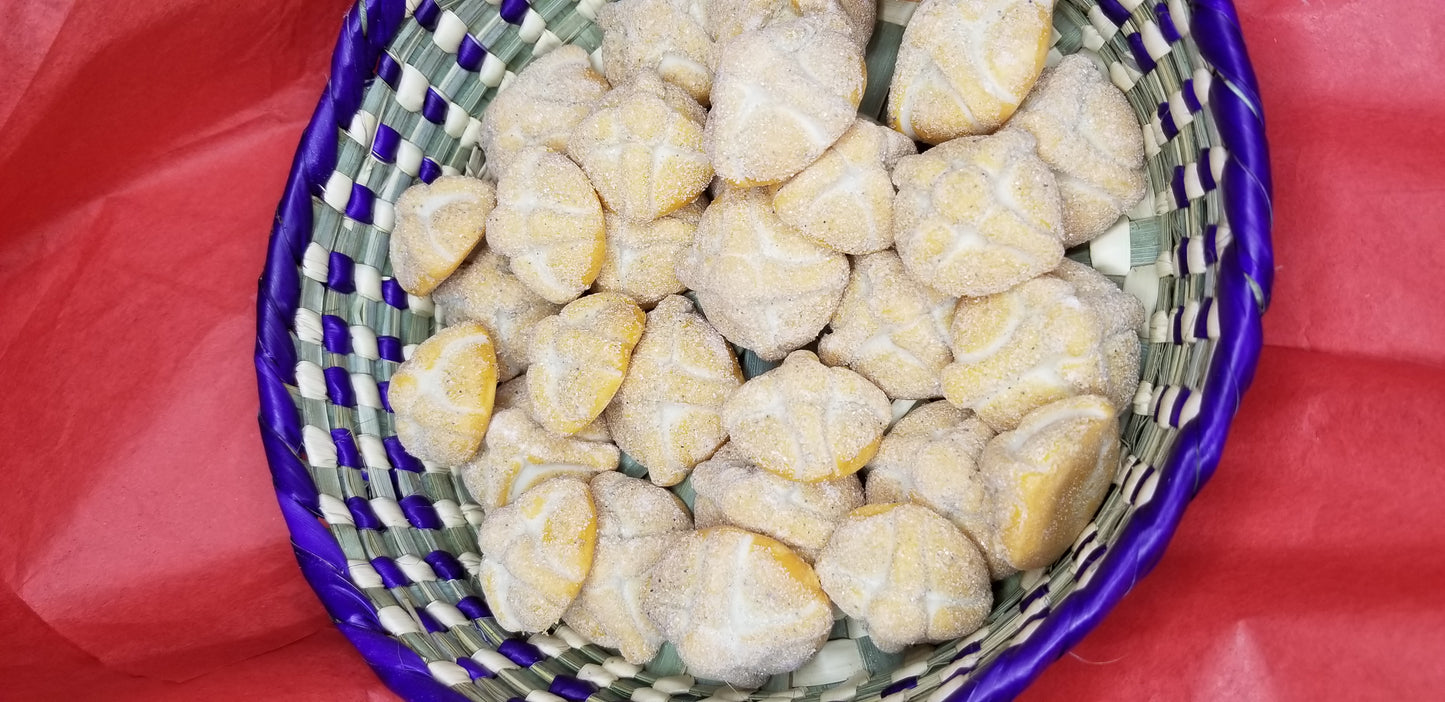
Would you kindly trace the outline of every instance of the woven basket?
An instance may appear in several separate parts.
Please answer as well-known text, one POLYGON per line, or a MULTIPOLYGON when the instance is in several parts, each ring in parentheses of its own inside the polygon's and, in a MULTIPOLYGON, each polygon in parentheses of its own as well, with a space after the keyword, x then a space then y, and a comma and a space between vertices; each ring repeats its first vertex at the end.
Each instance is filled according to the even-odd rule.
MULTIPOLYGON (((278 212, 260 285, 256 355, 264 445, 301 568, 339 627, 391 689, 409 700, 657 702, 770 696, 825 701, 1009 699, 1088 631, 1157 562, 1187 503, 1214 471, 1234 412, 1253 374, 1271 279, 1269 168, 1258 92, 1230 0, 1057 0, 1055 52, 1094 50, 1127 96, 1144 128, 1152 193, 1123 226, 1069 256, 1096 266, 1153 307, 1141 388, 1124 426, 1125 456, 1098 516, 1057 564, 999 584, 996 605, 983 628, 965 639, 885 657, 844 621, 829 647, 857 647, 853 670, 809 671, 780 676, 752 694, 690 678, 666 651, 651 666, 633 666, 565 629, 523 639, 504 631, 492 619, 473 577, 479 558, 474 529, 482 514, 450 471, 425 465, 403 451, 382 396, 405 351, 437 330, 429 300, 408 295, 389 277, 388 238, 396 198, 414 181, 482 170, 477 119, 499 87, 534 57, 566 41, 595 50, 602 35, 591 19, 604 0, 363 0, 347 14, 333 58, 331 80, 302 139, 278 212)), ((869 54, 870 83, 862 111, 879 113, 909 6, 886 0, 869 54)))

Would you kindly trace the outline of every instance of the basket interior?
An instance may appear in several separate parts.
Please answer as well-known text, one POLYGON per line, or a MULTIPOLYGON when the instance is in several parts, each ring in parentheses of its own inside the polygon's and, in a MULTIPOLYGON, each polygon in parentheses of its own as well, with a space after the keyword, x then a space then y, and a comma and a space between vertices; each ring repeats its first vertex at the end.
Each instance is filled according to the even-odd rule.
MULTIPOLYGON (((389 277, 388 235, 393 223, 392 203, 412 183, 454 173, 485 174, 485 161, 476 144, 480 116, 493 94, 534 57, 564 42, 596 50, 602 35, 591 19, 604 0, 407 0, 383 0, 353 15, 383 49, 355 114, 336 114, 336 164, 311 199, 311 235, 299 260, 299 298, 288 329, 295 353, 295 384, 287 388, 299 416, 301 459, 314 485, 322 524, 344 557, 346 581, 387 633, 420 657, 424 672, 461 699, 501 702, 515 698, 658 702, 668 699, 782 697, 810 700, 943 699, 1030 635, 1071 593, 1091 582, 1104 555, 1137 510, 1150 502, 1180 428, 1198 415, 1202 388, 1220 330, 1214 266, 1230 240, 1217 187, 1226 158, 1208 105, 1213 74, 1189 34, 1189 4, 1181 0, 1152 4, 1119 0, 1057 0, 1052 59, 1089 50, 1128 96, 1145 134, 1151 193, 1114 231, 1068 254, 1099 269, 1142 300, 1153 314, 1143 356, 1143 383, 1124 425, 1125 453, 1109 494, 1093 522, 1057 564, 997 584, 995 606, 983 628, 965 639, 888 656, 873 648, 860 628, 840 619, 830 646, 839 660, 858 659, 851 669, 817 666, 775 678, 759 691, 741 691, 690 678, 667 650, 649 666, 633 666, 562 627, 549 634, 520 638, 496 626, 472 577, 480 560, 474 531, 483 514, 449 470, 421 463, 403 451, 384 400, 386 384, 410 349, 438 328, 430 300, 408 295, 389 277), (388 2, 403 19, 393 37, 374 36, 388 2)), ((894 51, 914 3, 885 0, 869 54, 869 85, 861 112, 877 117, 883 106, 894 51)))

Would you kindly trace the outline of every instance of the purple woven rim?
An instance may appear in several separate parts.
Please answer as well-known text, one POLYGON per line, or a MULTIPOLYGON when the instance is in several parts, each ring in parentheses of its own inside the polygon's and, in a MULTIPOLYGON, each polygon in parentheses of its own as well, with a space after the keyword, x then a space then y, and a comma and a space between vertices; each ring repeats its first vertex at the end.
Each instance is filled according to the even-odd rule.
MULTIPOLYGON (((1093 580, 1060 603, 1025 642, 1007 649, 947 699, 951 702, 1011 699, 1090 630, 1158 562, 1187 505, 1215 471, 1236 409, 1252 380, 1262 342, 1261 318, 1268 301, 1273 277, 1271 179, 1260 95, 1232 0, 1192 0, 1191 33, 1201 53, 1219 77, 1210 93, 1211 111, 1229 157, 1219 189, 1234 239, 1218 263, 1216 296, 1221 330, 1202 395, 1203 405, 1197 418, 1181 429, 1159 483, 1156 498, 1136 511, 1099 565, 1093 580)), ((319 197, 337 162, 337 132, 358 109, 382 51, 404 21, 405 0, 376 0, 356 4, 346 15, 332 60, 331 77, 300 142, 276 216, 258 292, 255 360, 258 376, 261 433, 279 502, 301 570, 336 624, 390 689, 411 702, 466 702, 464 697, 433 678, 423 658, 387 633, 368 599, 350 580, 344 554, 321 520, 318 492, 301 457, 301 417, 287 387, 295 385, 296 352, 288 332, 300 301, 300 264, 312 230, 312 197, 319 197)))

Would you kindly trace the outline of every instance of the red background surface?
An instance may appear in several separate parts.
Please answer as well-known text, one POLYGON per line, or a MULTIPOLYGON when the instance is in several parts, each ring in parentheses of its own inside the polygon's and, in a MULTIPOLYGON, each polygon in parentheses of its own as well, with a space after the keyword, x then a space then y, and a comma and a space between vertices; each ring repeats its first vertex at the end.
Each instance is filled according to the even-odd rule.
MULTIPOLYGON (((345 0, 260 0, 256 2, 60 0, 0 5, 0 337, 5 479, 0 486, 0 700, 394 700, 330 624, 294 564, 259 444, 252 360, 254 294, 271 219, 299 135, 322 88, 345 0)), ((1187 514, 1165 558, 1096 631, 1043 675, 1026 699, 1431 699, 1445 687, 1445 465, 1445 311, 1445 73, 1445 5, 1436 0, 1237 0, 1265 98, 1275 173, 1278 283, 1266 326, 1267 349, 1218 473, 1187 514)))

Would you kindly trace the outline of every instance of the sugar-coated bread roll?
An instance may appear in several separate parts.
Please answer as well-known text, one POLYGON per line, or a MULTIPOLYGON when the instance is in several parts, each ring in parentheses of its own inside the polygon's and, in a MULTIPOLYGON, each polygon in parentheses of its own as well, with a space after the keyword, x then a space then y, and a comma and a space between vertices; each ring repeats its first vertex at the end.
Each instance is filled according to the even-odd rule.
POLYGON ((779 541, 732 527, 716 527, 688 533, 652 567, 643 601, 644 611, 676 649, 690 675, 753 688, 774 674, 792 671, 816 654, 827 639, 833 624, 832 610, 812 568, 779 541))
POLYGON ((565 477, 587 481, 600 472, 616 470, 620 457, 617 447, 604 441, 592 441, 554 434, 537 424, 522 408, 513 407, 496 411, 480 450, 474 459, 461 468, 464 485, 485 512, 510 504, 529 489, 549 480, 565 477))
POLYGON ((841 521, 815 565, 825 592, 843 612, 866 623, 870 639, 882 652, 898 651, 914 643, 946 641, 969 633, 983 623, 993 603, 987 567, 976 546, 951 523, 926 508, 912 504, 874 504, 857 509, 841 521))
POLYGON ((956 300, 917 282, 907 273, 898 255, 891 250, 855 258, 851 279, 842 300, 830 323, 832 331, 820 339, 818 356, 827 365, 846 365, 876 384, 893 399, 925 399, 941 396, 940 373, 952 360, 949 341, 956 300))
POLYGON ((695 312, 692 304, 686 297, 670 296, 661 301, 647 316, 643 335, 634 349, 629 372, 603 417, 618 447, 647 468, 650 481, 668 487, 682 481, 696 464, 708 458, 727 440, 720 413, 725 401, 744 381, 736 356, 720 334, 695 312))
POLYGON ((614 85, 625 83, 640 73, 654 72, 664 80, 684 90, 695 100, 704 105, 708 104, 712 84, 713 42, 705 27, 706 19, 705 0, 620 0, 604 4, 597 11, 597 23, 604 30, 601 49, 605 76, 614 85))
POLYGON ((525 149, 541 146, 560 152, 566 151, 568 137, 574 126, 591 113, 596 103, 610 87, 607 81, 593 69, 587 52, 580 47, 568 44, 555 48, 523 68, 510 83, 494 97, 481 117, 479 144, 485 153, 489 171, 499 177, 508 170, 516 156, 525 149))
POLYGON ((1140 337, 1144 335, 1147 314, 1139 299, 1125 292, 1095 268, 1065 258, 1051 274, 1073 285, 1077 299, 1094 314, 1100 329, 1105 381, 1101 393, 1108 398, 1121 413, 1130 406, 1139 384, 1141 352, 1140 337))
POLYGON ((496 347, 499 381, 509 380, 524 372, 528 364, 527 356, 533 325, 542 318, 555 314, 560 308, 535 294, 511 274, 505 258, 489 250, 477 254, 437 288, 431 297, 448 324, 474 320, 484 326, 496 347))
POLYGON ((596 110, 577 125, 568 141, 568 154, 584 169, 606 208, 636 222, 649 222, 672 212, 695 200, 713 179, 713 170, 702 144, 703 121, 707 113, 681 89, 662 81, 654 72, 641 72, 603 97, 596 110))
POLYGON ((1078 54, 1065 57, 1061 63, 1047 70, 1008 126, 1029 132, 1036 141, 1038 154, 1055 173, 1062 200, 1063 245, 1078 245, 1096 237, 1145 197, 1146 181, 1143 137, 1136 117, 1125 95, 1087 58, 1078 54))
POLYGON ((596 293, 571 302, 557 315, 540 320, 535 326, 530 349, 531 364, 527 374, 529 400, 533 418, 553 433, 569 435, 591 424, 609 404, 626 375, 632 352, 642 333, 646 315, 631 299, 617 293, 596 293))
POLYGON ((877 12, 877 0, 701 0, 706 26, 720 48, 729 40, 745 32, 806 16, 820 18, 832 29, 846 35, 861 50, 865 49, 874 29, 877 12))
POLYGON ((755 464, 792 481, 813 482, 839 478, 856 472, 872 458, 892 416, 891 404, 883 392, 861 375, 845 368, 824 366, 811 351, 797 351, 789 354, 780 366, 748 381, 724 403, 722 418, 733 446, 755 464))
POLYGON ((484 235, 486 219, 496 204, 495 188, 491 183, 465 176, 441 176, 430 184, 419 183, 408 188, 398 199, 395 206, 395 224, 389 243, 389 253, 394 277, 402 288, 415 295, 427 295, 458 268, 484 235))
POLYGON ((727 189, 704 211, 692 245, 678 261, 678 280, 696 292, 699 304, 709 320, 729 341, 752 350, 764 359, 776 360, 814 340, 838 306, 848 281, 849 263, 844 255, 806 239, 779 219, 772 209, 769 196, 762 188, 727 189))
POLYGON ((793 0, 701 0, 705 20, 704 26, 719 48, 728 41, 746 32, 758 30, 771 24, 798 18, 799 12, 793 0))
POLYGON ((895 192, 889 173, 900 157, 917 153, 914 143, 892 129, 860 119, 817 160, 780 187, 772 198, 777 216, 809 239, 843 253, 857 255, 872 253, 889 248, 893 242, 893 203, 895 192))
POLYGON ((1060 200, 1053 174, 1035 154, 1031 137, 1013 130, 986 137, 967 137, 948 142, 919 155, 901 158, 892 175, 899 190, 895 205, 895 239, 902 261, 916 279, 948 295, 976 297, 1000 292, 1055 268, 1063 256, 1060 200))
POLYGON ((815 161, 853 124, 864 87, 864 65, 861 49, 822 17, 804 17, 745 32, 720 47, 704 141, 718 175, 736 185, 753 186, 783 182, 815 161))
POLYGON ((1127 407, 1138 384, 1139 344, 1136 331, 1143 321, 1143 306, 1090 268, 1070 262, 1058 269, 1065 272, 1041 276, 998 295, 958 300, 952 330, 953 363, 944 369, 941 381, 946 398, 956 406, 972 409, 996 431, 1012 430, 1027 413, 1053 401, 1080 394, 1099 394, 1109 398, 1120 412, 1127 407))
POLYGON ((792 0, 793 11, 802 16, 819 16, 841 19, 841 28, 861 50, 865 50, 871 38, 876 22, 879 0, 792 0))
POLYGON ((448 466, 458 465, 472 458, 481 443, 490 421, 496 384, 496 359, 494 345, 481 324, 466 322, 444 329, 421 343, 390 379, 386 398, 395 416, 397 436, 408 452, 421 459, 448 466))
POLYGON ((483 593, 498 624, 512 632, 540 632, 557 623, 578 594, 592 565, 597 538, 595 507, 587 483, 579 480, 554 478, 524 493, 516 502, 488 513, 478 530, 478 542, 483 556, 479 577, 483 593))
POLYGON ((1064 553, 1089 522, 1105 497, 1118 464, 1120 452, 1120 431, 1114 408, 1106 398, 1086 395, 1065 399, 1037 409, 1026 416, 1017 429, 999 434, 990 441, 979 459, 992 495, 997 527, 996 556, 1021 571, 1047 566, 1064 553))
POLYGON ((991 134, 1008 120, 1029 93, 1043 69, 1051 35, 1054 0, 923 0, 906 26, 891 83, 887 112, 890 125, 916 140, 938 145, 961 136, 991 134))
POLYGON ((642 611, 642 600, 648 570, 691 529, 692 523, 684 505, 671 493, 644 480, 631 478, 616 472, 597 473, 590 484, 597 515, 597 544, 592 567, 577 597, 563 617, 564 622, 592 642, 602 646, 619 649, 624 659, 635 664, 642 664, 654 657, 663 640, 661 633, 642 611))
POLYGON ((585 173, 564 155, 542 148, 520 150, 498 184, 498 203, 487 222, 491 249, 508 258, 512 273, 534 293, 555 304, 564 304, 578 297, 592 284, 601 268, 605 246, 605 227, 601 204, 585 173))
POLYGON ((598 473, 590 482, 598 513, 598 533, 600 538, 627 540, 680 531, 690 530, 693 526, 692 518, 683 502, 674 494, 645 480, 630 477, 618 472, 598 473))
MULTIPOLYGON (((507 382, 498 385, 494 402, 494 413, 500 413, 503 409, 517 408, 526 413, 528 417, 532 417, 532 409, 529 397, 526 373, 507 382)), ((600 417, 589 425, 572 433, 571 437, 591 442, 611 443, 611 437, 605 422, 600 417)))
POLYGON ((663 218, 645 223, 637 223, 611 212, 606 213, 606 248, 603 264, 594 285, 596 290, 617 292, 628 296, 645 309, 650 309, 667 296, 683 292, 687 288, 676 278, 677 263, 692 242, 705 206, 704 199, 698 199, 663 218))
POLYGON ((697 528, 732 525, 777 539, 792 549, 807 562, 812 562, 826 543, 839 519, 864 503, 862 485, 855 475, 811 483, 801 483, 789 480, 755 466, 740 453, 725 446, 713 458, 698 465, 692 474, 691 483, 696 494, 694 504, 697 528))
POLYGON ((877 454, 867 467, 866 498, 872 504, 911 502, 928 508, 951 521, 981 550, 993 579, 1000 579, 1012 574, 1013 568, 993 554, 991 548, 996 536, 992 500, 978 460, 994 432, 970 411, 957 409, 944 400, 917 407, 896 423, 884 438, 877 454))

